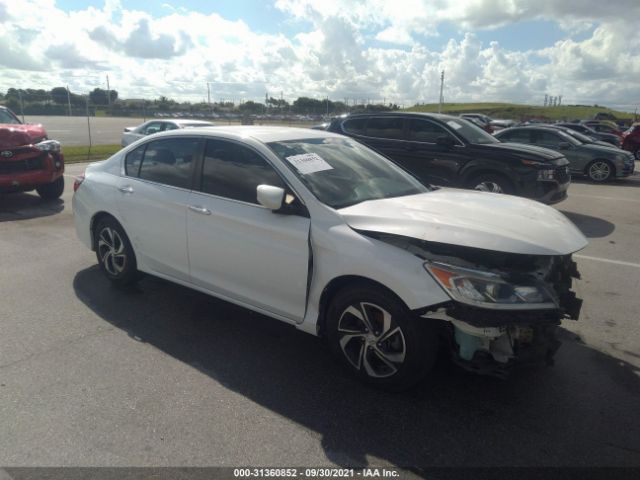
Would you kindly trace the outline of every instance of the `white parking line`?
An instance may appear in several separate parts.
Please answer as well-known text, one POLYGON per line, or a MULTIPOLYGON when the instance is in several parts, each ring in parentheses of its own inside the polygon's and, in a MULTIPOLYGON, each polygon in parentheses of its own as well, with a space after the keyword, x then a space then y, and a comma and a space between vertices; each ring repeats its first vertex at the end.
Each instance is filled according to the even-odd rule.
POLYGON ((589 195, 570 193, 570 197, 582 197, 596 199, 608 200, 621 201, 640 203, 640 200, 636 199, 623 198, 617 197, 599 196, 589 195))
POLYGON ((619 265, 628 266, 636 268, 640 268, 640 264, 636 263, 608 259, 583 255, 574 255, 573 254, 574 258, 578 258, 583 259, 608 263, 619 265))

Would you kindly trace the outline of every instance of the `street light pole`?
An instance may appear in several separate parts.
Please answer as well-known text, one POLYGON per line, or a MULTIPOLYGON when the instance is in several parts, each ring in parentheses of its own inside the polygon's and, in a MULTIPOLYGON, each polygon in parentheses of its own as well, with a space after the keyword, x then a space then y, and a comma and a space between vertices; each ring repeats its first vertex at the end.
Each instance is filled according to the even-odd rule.
POLYGON ((446 71, 442 70, 441 75, 441 80, 440 93, 439 104, 438 113, 441 113, 443 101, 443 92, 444 80, 445 72, 446 71))

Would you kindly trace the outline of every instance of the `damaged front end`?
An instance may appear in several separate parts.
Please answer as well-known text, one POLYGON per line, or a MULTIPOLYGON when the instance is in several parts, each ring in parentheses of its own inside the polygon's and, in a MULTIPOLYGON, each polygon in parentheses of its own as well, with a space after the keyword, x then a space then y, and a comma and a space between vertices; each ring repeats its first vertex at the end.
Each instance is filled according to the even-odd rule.
POLYGON ((375 232, 360 232, 369 236, 404 249, 424 260, 424 268, 450 297, 450 301, 415 311, 420 317, 443 321, 442 330, 455 363, 468 370, 483 374, 506 377, 515 365, 553 364, 553 356, 561 344, 556 337, 557 327, 564 318, 578 320, 582 303, 571 290, 573 278, 579 278, 579 273, 571 255, 535 255, 504 252, 432 242, 406 237, 375 232))

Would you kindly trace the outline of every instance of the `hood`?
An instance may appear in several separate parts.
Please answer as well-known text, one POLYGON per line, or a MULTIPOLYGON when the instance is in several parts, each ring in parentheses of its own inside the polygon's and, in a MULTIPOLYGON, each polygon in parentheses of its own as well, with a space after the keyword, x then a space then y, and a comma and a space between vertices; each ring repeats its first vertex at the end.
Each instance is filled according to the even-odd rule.
POLYGON ((567 255, 587 246, 587 240, 573 223, 562 214, 553 208, 537 202, 519 197, 466 190, 444 188, 423 194, 369 201, 338 210, 348 225, 357 230, 386 233, 435 242, 511 253, 535 255, 567 255))
POLYGON ((41 124, 0 124, 0 148, 4 149, 33 144, 41 141, 46 138, 47 135, 45 130, 41 124))
POLYGON ((489 152, 494 151, 505 151, 522 159, 525 159, 541 161, 549 161, 558 159, 563 157, 562 154, 550 149, 527 144, 500 142, 502 143, 482 144, 475 144, 473 147, 489 152))
POLYGON ((582 144, 576 148, 586 150, 594 155, 603 155, 608 158, 615 156, 622 153, 624 156, 624 151, 612 145, 605 142, 604 145, 596 143, 582 144))

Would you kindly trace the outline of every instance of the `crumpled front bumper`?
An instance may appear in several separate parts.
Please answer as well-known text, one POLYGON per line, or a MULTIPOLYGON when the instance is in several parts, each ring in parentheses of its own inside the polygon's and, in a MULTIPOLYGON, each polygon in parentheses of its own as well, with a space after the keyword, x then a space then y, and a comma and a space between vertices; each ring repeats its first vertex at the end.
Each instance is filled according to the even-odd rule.
MULTIPOLYGON (((50 153, 44 155, 41 168, 30 170, 20 171, 20 169, 8 169, 6 172, 0 169, 0 192, 19 192, 32 190, 42 185, 51 183, 64 174, 64 156, 60 153, 50 153)), ((17 161, 25 161, 21 159, 17 161)))
MULTIPOLYGON (((455 363, 465 369, 476 373, 506 378, 515 367, 529 365, 549 365, 553 363, 553 357, 562 343, 556 338, 556 330, 562 319, 558 310, 542 312, 510 312, 511 318, 508 322, 500 315, 483 326, 482 318, 470 317, 464 320, 450 316, 447 312, 452 310, 445 307, 422 316, 431 320, 442 320, 442 334, 455 363)), ((489 317, 491 312, 487 312, 485 318, 489 317)))

